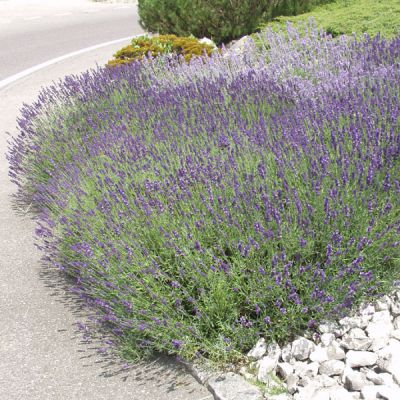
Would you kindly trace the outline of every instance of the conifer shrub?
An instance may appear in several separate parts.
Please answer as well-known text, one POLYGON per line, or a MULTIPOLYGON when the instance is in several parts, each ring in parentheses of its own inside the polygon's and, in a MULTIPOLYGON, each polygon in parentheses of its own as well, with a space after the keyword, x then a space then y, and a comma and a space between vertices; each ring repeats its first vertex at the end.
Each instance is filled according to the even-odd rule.
POLYGON ((211 44, 201 43, 198 39, 191 37, 178 37, 175 35, 161 35, 155 37, 141 36, 132 40, 131 44, 123 48, 114 54, 114 58, 108 62, 108 66, 113 66, 131 63, 134 61, 140 60, 149 55, 156 57, 162 54, 172 53, 183 56, 188 63, 193 57, 205 56, 206 55, 210 56, 215 49, 211 44))
POLYGON ((332 1, 330 0, 190 0, 139 0, 138 7, 141 25, 146 30, 163 34, 175 34, 180 36, 193 35, 197 37, 210 37, 218 44, 225 43, 256 31, 260 23, 267 21, 278 15, 295 15, 309 10, 315 5, 332 1))

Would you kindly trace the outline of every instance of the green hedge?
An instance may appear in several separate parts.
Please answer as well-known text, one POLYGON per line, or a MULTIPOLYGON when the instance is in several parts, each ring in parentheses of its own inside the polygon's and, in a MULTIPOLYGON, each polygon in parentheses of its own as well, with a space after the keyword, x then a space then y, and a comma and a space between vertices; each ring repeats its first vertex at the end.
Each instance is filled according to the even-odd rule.
POLYGON ((278 15, 292 15, 307 11, 317 4, 329 2, 331 0, 139 0, 138 5, 141 26, 150 32, 164 34, 174 34, 180 36, 193 35, 198 38, 205 37, 211 38, 218 44, 224 43, 256 31, 260 23, 269 20, 278 15))

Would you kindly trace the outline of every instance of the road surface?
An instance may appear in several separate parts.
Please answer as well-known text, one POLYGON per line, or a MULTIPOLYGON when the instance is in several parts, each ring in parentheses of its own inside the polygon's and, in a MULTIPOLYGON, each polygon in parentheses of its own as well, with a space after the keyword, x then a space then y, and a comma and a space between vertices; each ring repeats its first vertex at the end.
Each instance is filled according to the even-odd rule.
POLYGON ((100 3, 81 0, 0 0, 0 81, 23 70, 52 58, 100 43, 138 34, 143 32, 138 22, 137 9, 136 4, 120 3, 100 3))
MULTIPOLYGON (((212 396, 178 365, 169 359, 156 360, 152 363, 132 365, 126 368, 117 360, 98 353, 99 342, 85 342, 76 325, 77 320, 84 320, 86 315, 78 300, 66 291, 68 286, 58 272, 42 265, 33 241, 34 223, 30 217, 14 210, 10 195, 16 190, 7 175, 8 166, 4 155, 7 147, 7 132, 16 135, 16 119, 22 103, 34 101, 40 88, 68 74, 78 73, 96 65, 105 63, 121 45, 114 44, 56 63, 0 88, 0 400, 143 400, 211 400, 212 396)), ((0 80, 52 58, 106 41, 139 33, 135 8, 113 9, 116 5, 83 4, 83 0, 65 3, 54 0, 58 7, 20 7, 21 2, 13 9, 9 7, 13 0, 0 0, 0 15, 2 19, 0 31, 0 80), (57 24, 49 17, 49 13, 60 14, 57 24), (82 12, 91 9, 100 11, 82 12)))

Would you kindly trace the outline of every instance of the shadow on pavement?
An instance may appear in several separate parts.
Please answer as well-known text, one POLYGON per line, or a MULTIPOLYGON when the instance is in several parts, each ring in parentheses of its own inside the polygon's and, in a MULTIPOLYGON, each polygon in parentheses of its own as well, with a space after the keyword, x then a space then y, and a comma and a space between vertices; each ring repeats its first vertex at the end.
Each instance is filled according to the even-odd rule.
POLYGON ((98 325, 88 334, 78 327, 80 321, 89 327, 95 324, 89 320, 93 316, 81 298, 70 290, 74 285, 74 280, 52 266, 47 261, 42 260, 39 273, 39 277, 49 291, 49 295, 68 308, 77 321, 72 328, 71 342, 79 340, 81 359, 86 361, 83 366, 101 365, 101 371, 99 375, 105 378, 119 376, 121 381, 134 380, 140 385, 144 385, 149 382, 156 386, 165 386, 168 393, 184 386, 190 386, 191 382, 186 379, 188 375, 186 368, 172 357, 164 355, 155 355, 151 360, 134 363, 128 363, 109 351, 104 351, 104 341, 114 338, 105 328, 101 329, 98 325))

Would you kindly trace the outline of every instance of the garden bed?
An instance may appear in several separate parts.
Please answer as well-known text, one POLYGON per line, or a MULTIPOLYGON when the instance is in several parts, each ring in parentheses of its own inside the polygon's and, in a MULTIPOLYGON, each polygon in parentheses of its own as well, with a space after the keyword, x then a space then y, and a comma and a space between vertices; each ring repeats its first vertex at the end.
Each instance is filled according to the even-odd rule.
POLYGON ((20 135, 11 142, 9 154, 11 177, 18 186, 18 200, 33 205, 38 221, 37 236, 48 261, 76 279, 76 289, 89 305, 99 311, 99 323, 111 327, 122 355, 131 359, 162 351, 189 360, 203 357, 221 365, 240 361, 260 336, 282 344, 308 329, 313 329, 321 319, 346 315, 355 305, 389 291, 399 277, 400 191, 399 175, 400 129, 400 38, 333 39, 310 25, 306 36, 291 28, 288 34, 265 32, 262 40, 269 44, 261 52, 252 46, 243 57, 214 54, 208 59, 195 59, 189 64, 167 57, 89 72, 42 91, 37 103, 24 107, 19 123, 20 135))

